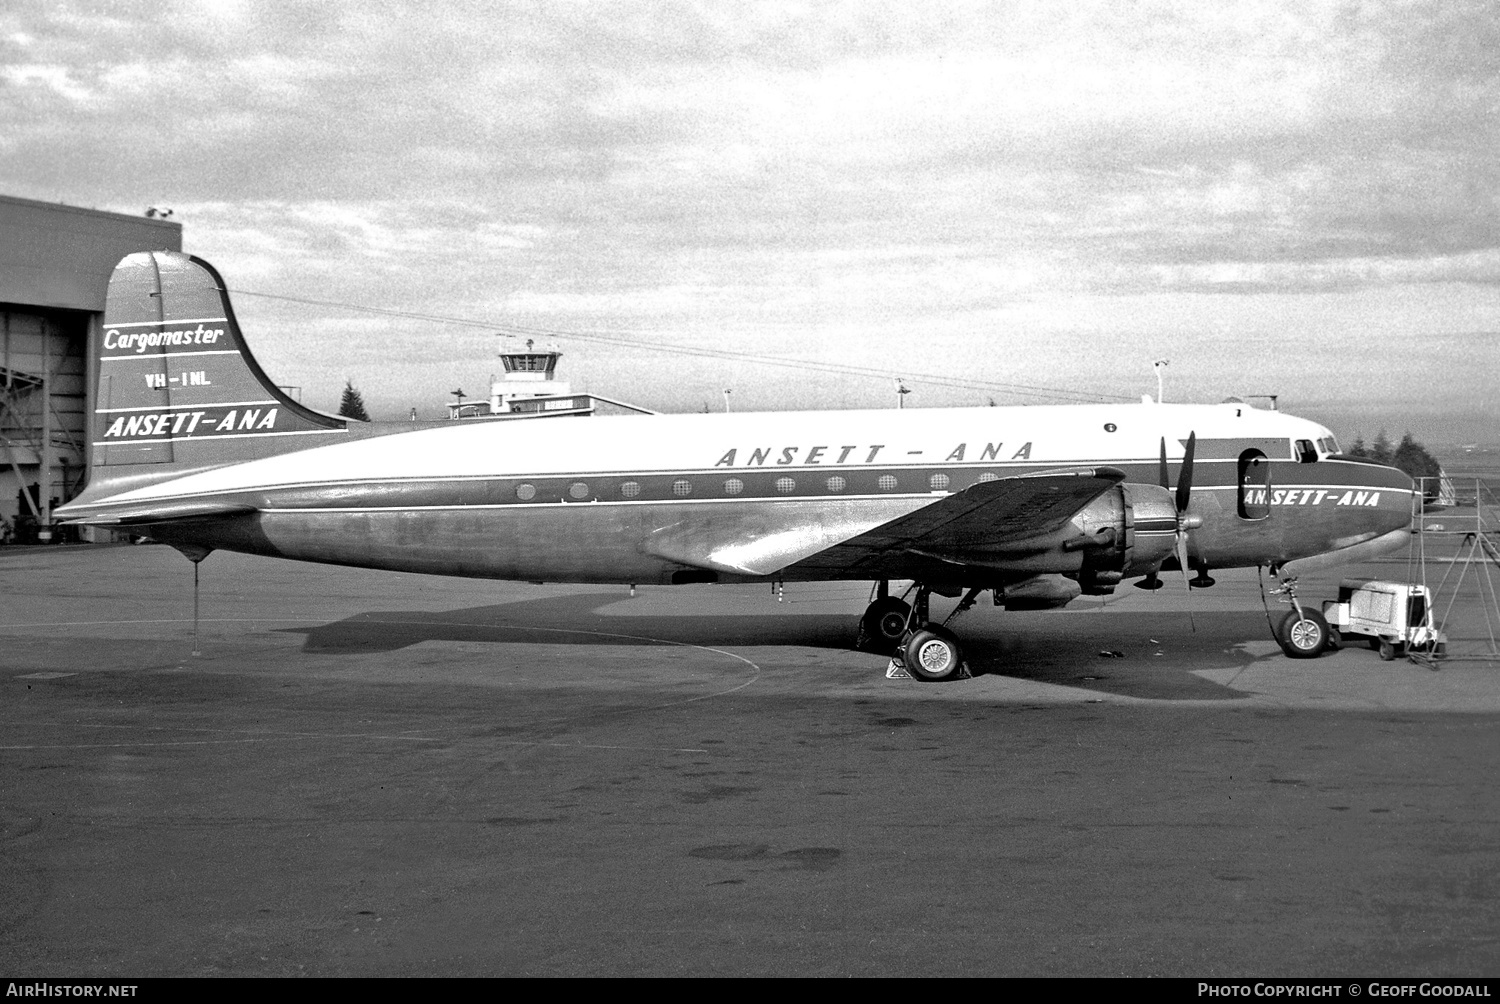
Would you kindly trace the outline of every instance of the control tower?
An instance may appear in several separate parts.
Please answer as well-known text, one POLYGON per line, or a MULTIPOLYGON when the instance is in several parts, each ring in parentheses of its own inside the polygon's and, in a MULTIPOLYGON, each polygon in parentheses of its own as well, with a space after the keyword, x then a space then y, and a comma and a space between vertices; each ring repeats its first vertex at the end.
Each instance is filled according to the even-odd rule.
POLYGON ((571 414, 593 414, 598 405, 643 414, 656 414, 651 410, 592 393, 574 393, 568 383, 555 377, 562 354, 555 345, 539 345, 529 337, 525 342, 501 334, 499 345, 499 365, 504 366, 505 372, 489 386, 489 401, 463 401, 462 396, 449 407, 449 419, 550 419, 571 414))
POLYGON ((535 340, 527 338, 523 345, 513 340, 502 340, 498 353, 504 371, 500 379, 491 385, 490 413, 495 415, 533 410, 524 406, 517 407, 517 402, 541 398, 568 398, 567 402, 549 402, 559 406, 543 410, 573 410, 570 384, 556 379, 556 367, 563 353, 553 345, 538 347, 535 340))
POLYGON ((587 392, 574 394, 568 382, 556 379, 556 367, 563 353, 554 345, 538 345, 534 339, 521 340, 501 335, 501 341, 498 353, 503 369, 502 377, 492 383, 489 402, 458 400, 448 405, 450 419, 510 419, 592 415, 600 403, 625 411, 652 414, 650 410, 587 392))

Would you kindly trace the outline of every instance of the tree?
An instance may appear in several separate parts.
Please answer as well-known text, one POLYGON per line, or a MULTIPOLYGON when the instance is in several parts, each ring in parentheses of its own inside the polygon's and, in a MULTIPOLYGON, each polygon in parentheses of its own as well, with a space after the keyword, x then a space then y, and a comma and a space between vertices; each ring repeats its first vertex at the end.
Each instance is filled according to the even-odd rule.
POLYGON ((1347 452, 1349 456, 1363 458, 1369 458, 1370 452, 1364 441, 1361 433, 1356 433, 1353 443, 1347 452))
POLYGON ((1406 473, 1422 486, 1424 497, 1429 501, 1435 500, 1439 495, 1442 470, 1440 464, 1428 451, 1424 445, 1415 440, 1411 433, 1407 431, 1393 452, 1389 463, 1406 473))
POLYGON ((1382 464, 1391 464, 1394 452, 1385 429, 1381 429, 1373 443, 1369 454, 1370 458, 1382 464))
POLYGON ((344 389, 338 413, 341 416, 367 422, 371 420, 367 412, 360 393, 352 384, 352 380, 346 378, 346 385, 344 389))

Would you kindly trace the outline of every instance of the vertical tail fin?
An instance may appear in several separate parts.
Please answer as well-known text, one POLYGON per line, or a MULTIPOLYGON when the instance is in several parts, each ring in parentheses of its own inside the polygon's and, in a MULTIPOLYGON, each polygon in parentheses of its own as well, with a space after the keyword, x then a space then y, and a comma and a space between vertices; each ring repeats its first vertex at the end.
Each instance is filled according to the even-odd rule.
POLYGON ((119 263, 110 279, 98 361, 98 379, 92 428, 93 480, 156 480, 157 473, 171 474, 324 445, 330 436, 346 434, 346 421, 305 408, 278 389, 260 367, 244 342, 221 277, 206 261, 180 253, 156 251, 131 254, 119 263))

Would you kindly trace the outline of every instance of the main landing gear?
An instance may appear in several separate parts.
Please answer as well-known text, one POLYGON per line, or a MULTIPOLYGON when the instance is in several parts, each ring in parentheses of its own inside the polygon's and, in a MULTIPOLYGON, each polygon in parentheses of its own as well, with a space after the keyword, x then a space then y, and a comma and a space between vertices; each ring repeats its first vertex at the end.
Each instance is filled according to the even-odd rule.
POLYGON ((861 619, 858 646, 862 650, 879 653, 892 653, 893 670, 899 665, 913 678, 928 682, 939 682, 957 678, 966 672, 962 649, 956 635, 945 626, 959 614, 972 607, 981 589, 970 589, 958 606, 943 624, 931 624, 929 610, 930 588, 917 583, 912 604, 888 594, 888 583, 882 581, 877 584, 873 598, 861 619))

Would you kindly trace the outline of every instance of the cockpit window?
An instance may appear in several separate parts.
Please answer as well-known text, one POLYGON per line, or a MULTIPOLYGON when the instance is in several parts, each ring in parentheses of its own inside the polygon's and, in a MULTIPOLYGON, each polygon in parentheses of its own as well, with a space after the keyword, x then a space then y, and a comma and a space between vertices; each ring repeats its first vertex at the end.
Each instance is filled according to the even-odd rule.
POLYGON ((1296 440, 1295 447, 1296 458, 1299 463, 1311 463, 1316 462, 1319 458, 1318 451, 1311 440, 1296 440))
POLYGON ((1319 440, 1319 445, 1323 453, 1331 455, 1340 453, 1339 446, 1336 439, 1332 434, 1319 440))

